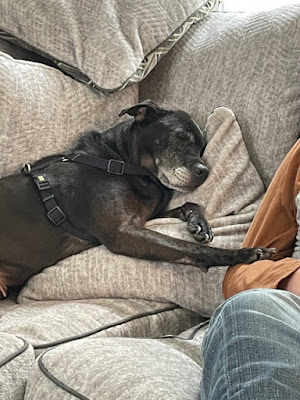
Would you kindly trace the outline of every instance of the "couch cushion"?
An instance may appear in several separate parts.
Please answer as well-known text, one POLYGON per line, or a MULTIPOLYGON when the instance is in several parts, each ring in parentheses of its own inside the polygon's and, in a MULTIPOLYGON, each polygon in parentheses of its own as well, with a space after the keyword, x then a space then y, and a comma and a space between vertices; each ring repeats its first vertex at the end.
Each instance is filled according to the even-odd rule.
POLYGON ((169 334, 178 334, 203 320, 201 316, 193 312, 180 308, 173 304, 133 299, 94 299, 90 300, 59 302, 50 301, 46 302, 32 302, 28 304, 15 306, 2 316, 0 322, 0 331, 20 336, 31 344, 37 353, 41 352, 50 347, 84 337, 126 336, 137 337, 154 337, 169 334))
POLYGON ((0 304, 0 322, 1 320, 2 315, 3 315, 7 312, 12 309, 16 306, 17 306, 16 299, 12 299, 10 295, 11 294, 11 290, 10 290, 7 298, 3 299, 0 304))
POLYGON ((34 363, 35 359, 33 348, 26 341, 11 334, 0 332, 0 399, 7 400, 23 400, 28 375, 34 363))
POLYGON ((188 400, 199 399, 199 391, 201 375, 201 368, 195 361, 176 349, 160 341, 148 339, 112 338, 81 340, 75 343, 63 345, 44 353, 39 359, 38 363, 32 371, 26 390, 25 399, 35 400, 45 398, 50 393, 53 398, 66 399, 72 399, 79 398, 83 399, 120 400, 151 400, 155 399, 166 400, 188 400))
POLYGON ((28 45, 55 62, 57 66, 79 80, 102 91, 110 92, 121 89, 142 79, 154 67, 161 56, 169 50, 194 22, 205 17, 217 2, 205 0, 191 0, 187 2, 168 0, 163 1, 155 0, 149 2, 141 0, 101 0, 74 0, 66 2, 61 0, 32 0, 17 4, 8 0, 3 0, 0 5, 2 37, 6 38, 10 35, 19 39, 21 44, 28 45))
POLYGON ((66 76, 60 70, 38 63, 16 60, 0 51, 0 110, 0 153, 6 157, 0 157, 0 177, 9 174, 26 163, 41 157, 55 153, 60 153, 64 150, 69 148, 76 138, 84 131, 96 129, 102 130, 110 127, 121 121, 118 116, 120 110, 137 102, 137 86, 129 88, 119 93, 108 95, 97 94, 87 87, 66 76))
POLYGON ((300 115, 300 81, 299 77, 300 29, 300 3, 269 11, 246 14, 240 13, 212 13, 205 19, 195 24, 159 64, 150 76, 140 84, 140 100, 150 98, 159 103, 164 103, 170 107, 179 107, 188 111, 203 126, 208 116, 215 107, 226 105, 234 111, 241 126, 247 147, 253 161, 267 186, 279 165, 299 135, 300 115))
MULTIPOLYGON (((103 245, 78 254, 60 262, 55 266, 46 269, 41 273, 31 278, 20 294, 19 301, 23 302, 29 299, 40 300, 66 300, 105 297, 140 298, 158 301, 172 302, 206 316, 210 316, 216 307, 223 300, 221 284, 226 268, 213 268, 206 274, 196 267, 175 265, 171 263, 153 262, 135 259, 110 253, 103 245), (81 284, 74 285, 74 281, 81 284)), ((205 183, 190 195, 180 195, 172 201, 171 206, 181 205, 186 201, 193 201, 205 207, 205 213, 213 227, 215 235, 212 245, 228 248, 240 247, 263 194, 263 185, 258 174, 250 161, 239 126, 231 110, 221 107, 210 116, 206 128, 208 142, 203 158, 210 169, 210 174, 205 183)), ((187 232, 185 224, 175 219, 162 219, 149 222, 147 226, 152 229, 187 240, 194 240, 187 232)))

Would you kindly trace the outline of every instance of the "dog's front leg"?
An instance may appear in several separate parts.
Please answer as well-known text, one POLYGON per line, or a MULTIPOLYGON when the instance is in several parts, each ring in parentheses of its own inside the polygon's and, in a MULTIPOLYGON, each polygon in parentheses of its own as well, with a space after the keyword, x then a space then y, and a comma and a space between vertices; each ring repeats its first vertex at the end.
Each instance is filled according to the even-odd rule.
POLYGON ((166 211, 157 216, 160 218, 178 218, 183 221, 187 222, 187 228, 195 240, 204 243, 212 242, 213 236, 212 230, 208 222, 205 218, 202 211, 201 207, 197 204, 188 202, 182 206, 171 210, 166 211))
POLYGON ((235 265, 239 263, 250 263, 259 259, 270 258, 275 249, 247 248, 236 250, 232 250, 210 247, 200 243, 194 243, 178 239, 153 231, 147 229, 134 223, 123 224, 114 235, 110 237, 110 240, 103 243, 111 252, 133 257, 156 261, 164 261, 197 266, 206 272, 210 266, 218 266, 235 265))

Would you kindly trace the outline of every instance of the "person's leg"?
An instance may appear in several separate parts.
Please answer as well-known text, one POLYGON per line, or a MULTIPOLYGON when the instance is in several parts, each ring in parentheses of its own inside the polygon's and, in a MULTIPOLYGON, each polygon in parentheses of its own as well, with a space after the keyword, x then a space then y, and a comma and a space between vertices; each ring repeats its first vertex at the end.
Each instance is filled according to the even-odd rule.
POLYGON ((271 260, 264 260, 255 262, 251 264, 239 264, 227 269, 223 282, 223 294, 226 299, 246 289, 263 288, 277 288, 278 283, 300 267, 300 262, 292 257, 295 245, 295 240, 298 228, 296 217, 297 211, 295 201, 296 197, 300 191, 300 138, 287 155, 277 171, 267 191, 246 235, 243 243, 243 247, 274 247, 278 250, 271 260))
POLYGON ((274 259, 278 260, 287 257, 291 257, 294 248, 295 238, 298 227, 296 219, 296 207, 295 200, 300 190, 300 140, 298 140, 289 152, 279 167, 267 191, 246 235, 243 243, 243 247, 254 247, 258 246, 271 247, 276 247, 278 251, 274 259))
POLYGON ((269 289, 255 289, 240 293, 226 301, 217 309, 212 318, 202 346, 203 368, 203 378, 201 384, 201 400, 284 400, 300 400, 300 297, 284 291, 269 289))

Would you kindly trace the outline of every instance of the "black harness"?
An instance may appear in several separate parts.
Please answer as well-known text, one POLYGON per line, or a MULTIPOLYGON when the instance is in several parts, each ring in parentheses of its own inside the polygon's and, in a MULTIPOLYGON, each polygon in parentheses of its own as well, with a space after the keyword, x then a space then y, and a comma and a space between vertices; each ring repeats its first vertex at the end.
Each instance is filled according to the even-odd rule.
POLYGON ((32 165, 28 163, 21 169, 21 173, 31 176, 38 189, 45 207, 47 216, 51 223, 80 238, 91 243, 92 245, 96 246, 100 244, 97 238, 96 238, 85 231, 81 231, 74 227, 70 220, 59 206, 51 189, 51 183, 46 174, 42 170, 46 168, 50 165, 56 162, 74 162, 100 169, 112 174, 119 175, 129 174, 136 175, 151 175, 150 171, 138 165, 129 164, 119 160, 111 159, 108 160, 89 155, 83 151, 65 156, 61 156, 55 157, 50 160, 32 165))

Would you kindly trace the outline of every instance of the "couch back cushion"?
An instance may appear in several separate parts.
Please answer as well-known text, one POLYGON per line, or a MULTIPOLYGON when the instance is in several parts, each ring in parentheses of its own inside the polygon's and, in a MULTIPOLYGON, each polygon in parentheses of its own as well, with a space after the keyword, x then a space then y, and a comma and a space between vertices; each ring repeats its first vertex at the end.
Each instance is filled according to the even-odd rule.
POLYGON ((246 14, 240 13, 212 13, 205 19, 195 24, 164 58, 153 72, 140 85, 140 100, 150 98, 159 103, 164 103, 169 106, 182 108, 191 113, 195 120, 203 127, 208 116, 215 107, 225 105, 231 108, 239 121, 249 153, 265 184, 268 185, 280 163, 299 136, 300 114, 300 90, 299 67, 300 41, 300 3, 269 11, 246 14))
POLYGON ((91 130, 104 130, 120 122, 118 115, 121 110, 136 103, 138 94, 138 89, 137 85, 120 92, 108 95, 96 93, 91 89, 66 76, 60 70, 38 63, 14 59, 8 55, 0 52, 0 110, 0 149, 2 156, 0 160, 0 177, 13 172, 25 164, 51 154, 60 153, 70 148, 81 133, 91 130))
POLYGON ((102 91, 109 92, 121 89, 140 80, 151 71, 158 61, 190 27, 194 22, 203 18, 207 15, 218 1, 198 0, 191 0, 184 2, 177 0, 154 0, 150 1, 138 0, 70 0, 66 1, 58 0, 28 0, 24 2, 15 2, 8 0, 2 0, 0 6, 0 13, 1 17, 0 28, 3 37, 17 38, 20 44, 33 49, 54 61, 58 67, 77 79, 102 91))

